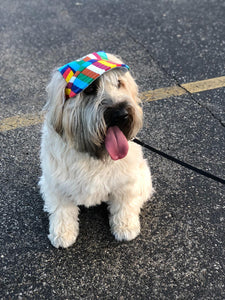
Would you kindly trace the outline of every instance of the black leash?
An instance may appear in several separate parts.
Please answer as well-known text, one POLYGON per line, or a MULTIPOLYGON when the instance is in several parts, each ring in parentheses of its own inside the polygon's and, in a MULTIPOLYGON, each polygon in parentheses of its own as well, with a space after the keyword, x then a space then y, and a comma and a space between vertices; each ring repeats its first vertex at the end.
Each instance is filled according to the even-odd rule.
POLYGON ((151 146, 148 145, 141 141, 136 138, 135 137, 132 141, 153 152, 163 157, 180 165, 197 173, 211 179, 223 184, 225 184, 225 180, 212 174, 195 167, 176 158, 160 150, 156 149, 151 146))

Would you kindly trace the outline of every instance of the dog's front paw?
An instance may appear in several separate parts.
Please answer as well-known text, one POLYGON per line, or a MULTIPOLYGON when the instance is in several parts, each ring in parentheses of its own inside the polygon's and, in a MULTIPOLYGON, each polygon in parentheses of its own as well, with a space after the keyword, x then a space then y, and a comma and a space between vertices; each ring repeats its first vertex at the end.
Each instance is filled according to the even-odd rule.
POLYGON ((75 242, 79 232, 79 226, 76 213, 78 209, 74 209, 72 214, 65 211, 61 210, 51 215, 50 216, 50 222, 49 233, 48 237, 54 247, 59 248, 59 247, 66 248, 70 246, 75 242))
POLYGON ((72 245, 73 245, 76 240, 78 233, 73 232, 69 231, 66 231, 66 232, 58 234, 52 233, 49 234, 48 237, 52 245, 57 248, 62 247, 62 248, 66 248, 72 245))
POLYGON ((118 216, 115 215, 110 217, 110 222, 111 230, 117 241, 129 241, 134 239, 139 235, 140 231, 140 225, 139 216, 132 216, 131 218, 127 217, 126 218, 122 218, 118 216))

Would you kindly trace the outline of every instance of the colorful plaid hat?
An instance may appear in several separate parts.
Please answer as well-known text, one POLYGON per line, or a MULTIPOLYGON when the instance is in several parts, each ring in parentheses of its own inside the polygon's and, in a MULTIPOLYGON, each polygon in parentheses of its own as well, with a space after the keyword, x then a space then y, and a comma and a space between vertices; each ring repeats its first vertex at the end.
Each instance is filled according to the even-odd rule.
POLYGON ((59 68, 58 70, 63 76, 67 83, 66 90, 65 88, 66 99, 74 97, 90 85, 90 84, 104 73, 111 70, 115 68, 122 68, 127 71, 130 67, 125 64, 120 64, 113 62, 109 61, 106 53, 102 51, 98 51, 100 52, 95 52, 81 58, 75 61, 69 63, 59 68))

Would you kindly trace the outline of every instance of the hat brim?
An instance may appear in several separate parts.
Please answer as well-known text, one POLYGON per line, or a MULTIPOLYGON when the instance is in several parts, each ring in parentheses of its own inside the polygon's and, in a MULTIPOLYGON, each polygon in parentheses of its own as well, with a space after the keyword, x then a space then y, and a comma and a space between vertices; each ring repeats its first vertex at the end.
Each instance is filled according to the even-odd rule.
POLYGON ((115 69, 120 69, 126 72, 130 69, 126 64, 113 62, 106 59, 100 58, 102 59, 90 59, 88 60, 84 59, 72 62, 58 69, 61 73, 67 83, 65 90, 66 99, 75 97, 78 94, 84 90, 90 85, 97 79, 105 73, 115 69))

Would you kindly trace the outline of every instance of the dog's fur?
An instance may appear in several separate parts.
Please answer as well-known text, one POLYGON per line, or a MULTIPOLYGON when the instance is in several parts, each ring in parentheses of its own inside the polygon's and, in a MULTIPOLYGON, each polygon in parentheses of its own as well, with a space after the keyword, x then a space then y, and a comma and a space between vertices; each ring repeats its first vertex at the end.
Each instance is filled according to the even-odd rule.
MULTIPOLYGON (((79 231, 78 219, 79 205, 91 206, 103 202, 107 202, 110 214, 109 221, 112 232, 117 240, 133 240, 140 232, 139 212, 142 206, 150 197, 153 191, 150 171, 146 161, 143 157, 141 147, 130 140, 135 136, 142 126, 142 113, 137 86, 130 73, 116 68, 104 74, 85 90, 76 96, 65 101, 65 88, 67 83, 59 72, 55 71, 47 88, 48 96, 48 101, 46 105, 46 116, 42 132, 41 157, 42 176, 39 183, 45 204, 43 209, 50 214, 49 238, 53 246, 66 248, 74 243, 79 231), (122 159, 115 161, 111 159, 105 148, 104 141, 108 127, 115 125, 119 126, 129 142, 129 150, 127 155, 122 159), (124 110, 128 111, 128 116, 124 121, 114 117, 115 111, 124 110)), ((109 60, 120 63, 120 59, 108 53, 109 60)))

